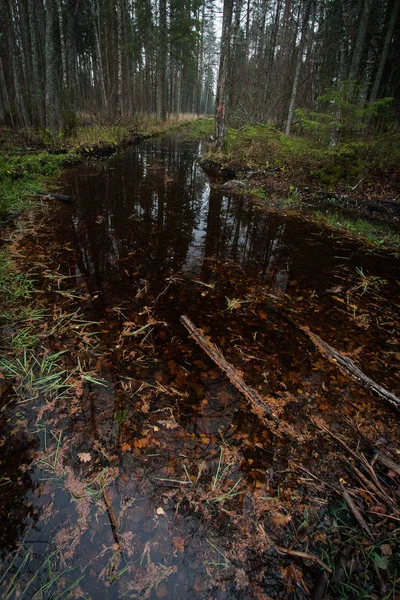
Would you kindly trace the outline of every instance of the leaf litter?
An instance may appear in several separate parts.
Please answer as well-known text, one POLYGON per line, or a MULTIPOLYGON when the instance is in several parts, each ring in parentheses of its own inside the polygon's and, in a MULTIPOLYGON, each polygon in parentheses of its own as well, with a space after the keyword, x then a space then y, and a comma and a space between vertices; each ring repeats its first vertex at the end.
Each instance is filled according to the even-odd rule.
MULTIPOLYGON (((220 254, 206 257, 194 279, 167 262, 156 274, 150 258, 155 239, 136 229, 136 252, 122 252, 119 269, 99 281, 85 271, 76 242, 68 241, 69 215, 58 208, 55 224, 45 220, 13 246, 20 271, 35 274, 36 303, 44 315, 36 329, 39 340, 32 364, 62 352, 57 359, 58 370, 69 376, 56 387, 43 386, 33 395, 17 376, 3 392, 1 436, 8 441, 0 479, 4 493, 4 512, 13 525, 2 532, 2 562, 8 572, 1 580, 2 589, 15 594, 76 597, 206 597, 307 598, 314 594, 320 574, 349 569, 346 547, 358 548, 355 562, 374 565, 373 593, 386 593, 392 560, 398 550, 398 474, 377 459, 377 453, 396 458, 398 434, 396 419, 388 408, 319 355, 300 330, 304 324, 372 369, 370 373, 394 390, 397 341, 395 335, 399 307, 391 294, 390 273, 368 278, 368 268, 376 259, 365 256, 353 270, 334 261, 330 271, 292 277, 284 291, 278 287, 279 256, 267 268, 270 286, 259 280, 260 258, 257 253, 257 222, 267 224, 238 198, 235 204, 224 204, 225 227, 244 212, 243 227, 252 225, 254 268, 220 254), (179 316, 188 312, 277 416, 286 435, 279 437, 250 412, 244 400, 180 327, 179 316), (368 522, 369 540, 358 532, 354 505, 368 522), (24 536, 27 523, 40 525, 24 536), (349 506, 341 486, 348 492, 349 506)), ((331 577, 327 597, 334 597, 348 583, 331 577)), ((78 237, 90 226, 91 214, 82 214, 78 237)), ((97 225, 106 228, 107 218, 97 225)))

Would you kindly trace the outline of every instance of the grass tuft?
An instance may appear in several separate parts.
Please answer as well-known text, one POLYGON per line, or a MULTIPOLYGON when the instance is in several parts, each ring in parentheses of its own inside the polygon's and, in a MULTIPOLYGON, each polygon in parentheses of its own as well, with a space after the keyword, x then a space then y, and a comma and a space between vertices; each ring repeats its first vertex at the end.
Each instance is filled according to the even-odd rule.
POLYGON ((400 247, 400 235, 391 231, 387 225, 377 224, 372 223, 364 219, 360 218, 352 220, 346 218, 338 212, 324 213, 316 210, 315 215, 317 221, 336 229, 342 229, 361 237, 377 247, 400 247))

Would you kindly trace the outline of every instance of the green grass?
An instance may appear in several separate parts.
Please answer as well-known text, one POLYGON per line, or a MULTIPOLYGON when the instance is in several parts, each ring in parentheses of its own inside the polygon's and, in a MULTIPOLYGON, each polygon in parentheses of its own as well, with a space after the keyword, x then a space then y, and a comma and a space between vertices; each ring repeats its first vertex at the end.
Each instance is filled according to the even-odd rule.
POLYGON ((26 401, 37 398, 42 394, 48 400, 58 397, 61 398, 71 385, 70 380, 73 373, 61 368, 59 364, 59 358, 65 351, 60 352, 39 358, 32 352, 23 347, 22 356, 10 358, 4 355, 0 360, 0 369, 5 377, 14 381, 14 390, 20 402, 26 401))
POLYGON ((185 133, 185 137, 193 139, 200 139, 208 137, 212 135, 214 131, 214 118, 200 118, 189 123, 186 128, 185 133))
POLYGON ((331 583, 331 595, 339 600, 357 600, 375 598, 382 600, 390 600, 398 597, 399 589, 400 563, 400 543, 395 532, 391 535, 387 528, 383 534, 373 540, 368 539, 365 534, 355 522, 345 503, 341 503, 330 512, 333 518, 332 529, 327 536, 329 546, 323 558, 326 563, 333 568, 334 572, 338 569, 342 569, 342 576, 339 582, 335 582, 334 576, 331 583))
POLYGON ((131 135, 128 128, 124 126, 113 126, 91 125, 93 126, 78 127, 76 136, 68 139, 68 144, 72 144, 75 146, 91 147, 101 145, 118 145, 130 139, 131 135))
POLYGON ((23 156, 10 154, 5 154, 0 156, 0 215, 18 213, 25 209, 28 205, 26 198, 35 195, 36 192, 46 187, 46 182, 58 175, 60 171, 60 163, 65 159, 65 155, 51 154, 47 152, 42 152, 38 154, 28 154, 23 156))
POLYGON ((16 271, 11 259, 11 258, 6 249, 0 252, 0 293, 3 297, 9 308, 16 303, 23 302, 30 299, 34 293, 34 285, 32 280, 27 275, 27 274, 16 271))
POLYGON ((315 217, 317 221, 336 229, 345 230, 366 240, 377 247, 389 247, 400 248, 400 235, 391 231, 387 225, 377 224, 372 223, 364 219, 360 218, 352 220, 346 218, 338 212, 324 213, 320 211, 315 211, 315 217))

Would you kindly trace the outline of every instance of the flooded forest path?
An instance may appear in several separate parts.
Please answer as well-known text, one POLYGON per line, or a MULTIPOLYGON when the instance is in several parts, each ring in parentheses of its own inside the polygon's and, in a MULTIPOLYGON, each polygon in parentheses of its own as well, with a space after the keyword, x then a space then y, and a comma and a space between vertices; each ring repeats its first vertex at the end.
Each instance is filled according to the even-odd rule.
MULTIPOLYGON (((12 395, 3 411, 1 557, 9 571, 0 581, 5 597, 114 599, 119 598, 223 599, 274 598, 314 598, 321 573, 330 573, 341 550, 330 507, 341 504, 340 486, 356 481, 347 447, 372 459, 376 449, 392 457, 399 453, 396 411, 325 358, 300 327, 305 326, 358 365, 367 376, 399 396, 399 259, 393 253, 371 249, 294 214, 263 210, 244 196, 226 193, 212 184, 197 162, 202 146, 178 136, 145 141, 101 162, 87 162, 63 173, 59 191, 75 198, 73 204, 48 206, 42 215, 34 211, 16 250, 16 260, 32 275, 45 318, 40 323, 44 341, 36 358, 24 355, 32 370, 17 379, 18 400, 12 395), (278 417, 280 425, 258 418, 244 398, 195 342, 179 321, 184 314, 203 331, 278 417), (38 372, 45 377, 40 385, 31 383, 38 372)), ((375 513, 395 510, 366 486, 362 500, 375 513)), ((379 479, 391 482, 391 476, 382 466, 379 479)))

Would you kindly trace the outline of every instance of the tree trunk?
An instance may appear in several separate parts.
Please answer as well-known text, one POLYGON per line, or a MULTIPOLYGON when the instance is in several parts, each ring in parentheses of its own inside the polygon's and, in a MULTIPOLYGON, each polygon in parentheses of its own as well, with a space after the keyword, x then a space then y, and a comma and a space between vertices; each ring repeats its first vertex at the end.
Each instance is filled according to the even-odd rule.
POLYGON ((5 112, 6 114, 3 116, 10 118, 11 123, 14 128, 15 125, 11 107, 7 87, 5 79, 3 64, 0 55, 0 82, 2 90, 3 100, 5 112))
POLYGON ((9 37, 9 49, 12 60, 12 70, 16 104, 18 109, 18 116, 23 126, 29 125, 29 119, 25 103, 23 91, 24 86, 22 69, 20 67, 22 63, 22 58, 20 54, 20 48, 18 43, 19 39, 17 27, 17 21, 13 6, 12 0, 9 1, 9 6, 11 22, 10 24, 11 34, 9 37))
POLYGON ((303 55, 308 27, 308 22, 311 6, 312 0, 308 0, 308 2, 305 9, 305 13, 302 27, 300 43, 297 58, 294 78, 293 81, 292 89, 287 119, 285 131, 285 135, 288 136, 290 135, 291 126, 293 118, 298 86, 300 71, 302 63, 303 55))
POLYGON ((364 48, 364 43, 367 31, 369 17, 370 15, 372 0, 364 0, 357 36, 355 41, 349 75, 349 88, 348 97, 350 101, 354 98, 356 87, 356 81, 358 77, 360 68, 361 60, 364 48))
POLYGON ((230 68, 230 45, 232 24, 233 4, 233 0, 224 0, 223 19, 221 42, 220 60, 217 91, 216 98, 216 114, 215 131, 216 145, 220 148, 223 146, 227 127, 226 118, 227 93, 228 85, 227 79, 230 68))
POLYGON ((61 127, 61 118, 57 80, 57 59, 55 39, 56 6, 54 0, 47 0, 46 5, 45 59, 46 61, 46 126, 54 136, 58 133, 61 127))
POLYGON ((117 14, 117 114, 118 118, 122 118, 123 114, 123 83, 122 60, 122 0, 117 0, 116 8, 117 14))
POLYGON ((380 58, 377 70, 372 89, 370 97, 370 101, 373 102, 377 99, 382 78, 390 47, 397 18, 400 6, 400 0, 395 0, 393 5, 389 23, 386 34, 383 47, 380 58))
POLYGON ((166 121, 167 115, 167 72, 166 74, 167 66, 167 19, 166 0, 159 0, 159 59, 158 63, 159 69, 159 87, 158 110, 158 117, 160 121, 166 121))
POLYGON ((66 52, 67 74, 67 83, 66 102, 73 114, 80 102, 77 69, 77 46, 76 42, 77 16, 77 12, 79 4, 79 0, 68 0, 67 6, 66 23, 66 52))
POLYGON ((57 0, 58 21, 60 37, 60 51, 61 55, 62 75, 62 90, 65 90, 67 85, 67 75, 66 52, 65 38, 64 27, 64 23, 62 2, 61 0, 57 0))
POLYGON ((44 90, 43 85, 43 80, 40 66, 39 45, 40 33, 38 30, 38 26, 36 14, 35 0, 28 0, 29 20, 31 46, 32 62, 32 72, 34 84, 33 94, 34 102, 33 110, 34 124, 42 129, 45 124, 45 112, 43 98, 43 94, 44 90))
POLYGON ((204 31, 205 9, 205 3, 203 3, 201 18, 200 43, 198 63, 197 80, 197 88, 196 111, 197 115, 199 115, 201 111, 203 96, 203 86, 204 64, 204 31))
POLYGON ((101 29, 100 24, 100 17, 99 0, 94 0, 93 8, 94 20, 94 33, 96 53, 97 62, 96 77, 98 84, 100 93, 101 105, 104 111, 107 112, 107 105, 108 107, 105 85, 103 65, 103 59, 102 50, 100 42, 100 33, 101 29))

